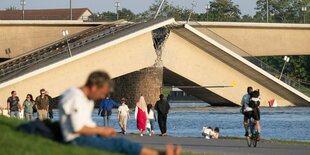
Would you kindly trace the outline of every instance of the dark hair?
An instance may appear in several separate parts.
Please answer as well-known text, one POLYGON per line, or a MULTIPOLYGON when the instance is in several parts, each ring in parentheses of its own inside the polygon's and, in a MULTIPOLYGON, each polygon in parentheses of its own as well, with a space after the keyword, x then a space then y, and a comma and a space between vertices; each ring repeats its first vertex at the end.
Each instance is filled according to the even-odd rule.
POLYGON ((214 131, 219 133, 220 131, 221 130, 217 127, 215 127, 214 131))
POLYGON ((254 90, 253 89, 250 85, 247 89, 247 92, 250 93, 254 90))
MULTIPOLYGON (((31 94, 28 94, 26 95, 30 97, 30 101, 33 102, 34 102, 33 97, 31 94)), ((27 100, 26 98, 25 102, 27 100)))
POLYGON ((162 94, 160 94, 159 98, 162 99, 164 99, 164 95, 162 94))
POLYGON ((148 103, 147 108, 148 113, 149 113, 153 106, 151 105, 153 104, 149 104, 148 103))
POLYGON ((85 86, 90 87, 95 85, 96 86, 100 88, 104 86, 106 84, 107 84, 111 85, 111 81, 110 77, 106 72, 102 71, 96 71, 94 72, 93 72, 89 75, 87 80, 85 86))
POLYGON ((11 95, 12 95, 17 91, 11 91, 11 95))

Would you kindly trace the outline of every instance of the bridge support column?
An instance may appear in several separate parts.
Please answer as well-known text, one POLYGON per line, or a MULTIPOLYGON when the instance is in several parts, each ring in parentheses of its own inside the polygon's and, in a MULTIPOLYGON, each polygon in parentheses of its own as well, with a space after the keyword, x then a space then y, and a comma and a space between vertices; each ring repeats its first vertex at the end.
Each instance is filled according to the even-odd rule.
POLYGON ((112 99, 118 102, 120 101, 123 96, 127 99, 127 104, 131 107, 135 107, 136 102, 137 102, 142 94, 145 98, 147 104, 152 104, 154 105, 158 99, 160 94, 162 90, 163 78, 163 68, 161 67, 150 67, 119 77, 115 79, 114 80, 115 84, 114 89, 114 91, 112 95, 112 99))

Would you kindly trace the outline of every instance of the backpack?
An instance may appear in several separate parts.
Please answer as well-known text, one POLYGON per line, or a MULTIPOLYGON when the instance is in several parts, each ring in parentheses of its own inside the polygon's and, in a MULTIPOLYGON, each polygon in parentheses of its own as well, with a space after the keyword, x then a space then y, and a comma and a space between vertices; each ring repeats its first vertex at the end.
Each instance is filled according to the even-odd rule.
POLYGON ((250 98, 249 107, 253 108, 254 109, 258 108, 260 105, 260 94, 259 90, 257 90, 253 91, 250 95, 251 97, 250 98))

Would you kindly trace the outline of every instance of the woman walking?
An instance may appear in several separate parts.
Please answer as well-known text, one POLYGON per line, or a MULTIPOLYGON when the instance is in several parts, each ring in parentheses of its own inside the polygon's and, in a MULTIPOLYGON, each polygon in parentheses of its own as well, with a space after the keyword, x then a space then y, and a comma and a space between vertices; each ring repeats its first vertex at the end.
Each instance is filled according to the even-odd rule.
POLYGON ((24 114, 27 121, 31 121, 33 118, 33 107, 34 103, 33 96, 31 94, 27 94, 26 99, 23 103, 24 110, 24 114))
POLYGON ((137 128, 139 129, 140 135, 141 136, 143 136, 143 134, 146 129, 147 113, 147 106, 145 100, 143 96, 142 95, 136 105, 135 112, 135 118, 137 121, 137 128))

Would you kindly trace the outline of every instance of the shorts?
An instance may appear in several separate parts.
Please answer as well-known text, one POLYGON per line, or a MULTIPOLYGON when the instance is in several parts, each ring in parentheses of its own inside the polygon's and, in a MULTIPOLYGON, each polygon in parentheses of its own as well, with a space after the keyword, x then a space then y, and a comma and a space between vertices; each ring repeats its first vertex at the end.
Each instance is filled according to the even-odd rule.
POLYGON ((260 111, 257 107, 256 109, 252 110, 254 111, 244 112, 244 119, 247 119, 254 118, 254 120, 259 121, 260 119, 260 111))
POLYGON ((127 118, 128 120, 127 115, 120 115, 119 122, 120 127, 123 128, 125 128, 123 127, 127 125, 127 118))

